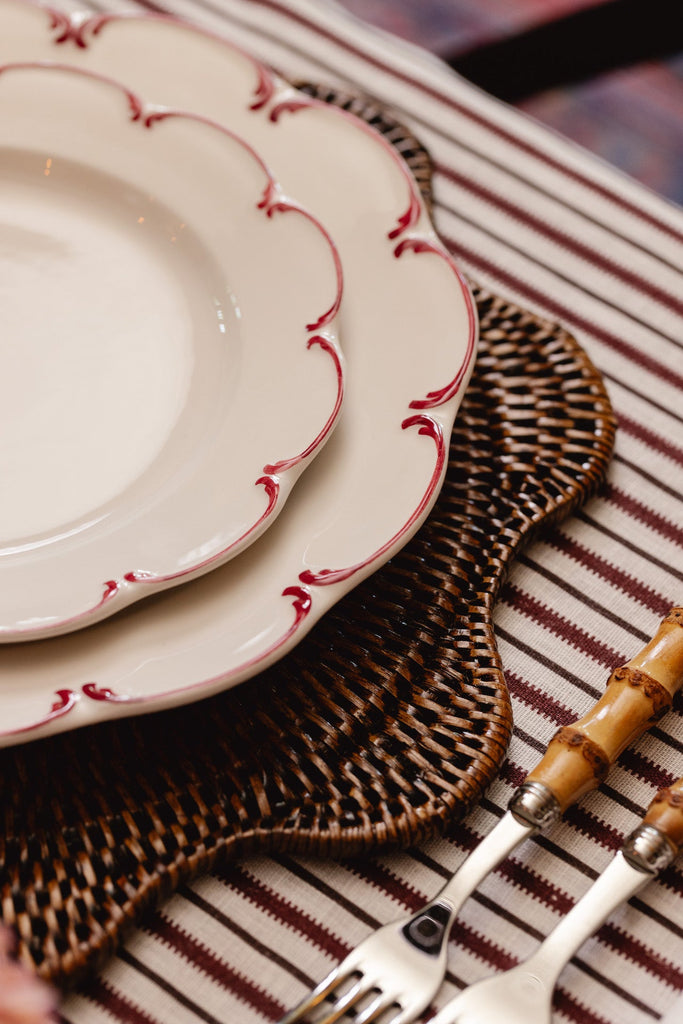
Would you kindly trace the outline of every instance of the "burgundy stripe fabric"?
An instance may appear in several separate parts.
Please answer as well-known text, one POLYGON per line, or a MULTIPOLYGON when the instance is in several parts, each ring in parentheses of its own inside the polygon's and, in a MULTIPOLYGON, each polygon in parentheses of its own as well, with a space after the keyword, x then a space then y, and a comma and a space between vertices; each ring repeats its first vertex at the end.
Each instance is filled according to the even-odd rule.
POLYGON ((678 521, 674 521, 648 507, 640 500, 616 486, 608 486, 606 494, 610 501, 622 510, 627 512, 632 518, 637 519, 666 538, 673 541, 677 547, 680 547, 683 537, 683 530, 678 521))
POLYGON ((234 868, 222 875, 233 886, 238 889, 242 895, 256 905, 260 905, 266 913, 271 914, 288 927, 306 935, 308 941, 316 945, 332 957, 340 960, 349 953, 350 947, 324 928, 307 914, 277 893, 269 890, 264 884, 239 868, 234 868))
POLYGON ((665 616, 670 603, 666 596, 655 592, 640 581, 626 574, 620 567, 609 562, 605 557, 557 530, 548 539, 548 543, 558 551, 566 555, 595 574, 600 575, 616 588, 628 591, 635 600, 658 615, 665 616))
POLYGON ((522 223, 537 233, 621 280, 657 301, 663 306, 679 314, 683 313, 683 303, 680 299, 608 258, 603 252, 596 250, 556 228, 533 213, 522 209, 503 196, 484 187, 481 182, 470 179, 466 175, 444 165, 437 165, 435 169, 449 181, 454 183, 522 223))
MULTIPOLYGON (((428 144, 435 164, 435 222, 444 242, 469 277, 572 330, 605 377, 619 420, 616 452, 606 485, 587 507, 534 542, 512 567, 495 609, 496 633, 513 705, 514 731, 508 757, 495 783, 466 820, 414 851, 392 851, 342 864, 281 856, 221 867, 187 886, 148 917, 92 984, 65 998, 61 1009, 68 1024, 212 1024, 269 1024, 379 925, 420 908, 503 815, 510 796, 536 763, 556 729, 581 717, 601 695, 611 671, 637 653, 670 606, 683 602, 683 213, 519 114, 477 91, 422 53, 369 30, 323 0, 91 0, 92 8, 109 11, 170 11, 242 46, 290 77, 345 84, 386 104, 428 144)), ((464 905, 450 941, 447 978, 433 1005, 437 1009, 465 985, 523 960, 587 890, 637 823, 657 789, 683 774, 683 705, 680 695, 671 711, 620 758, 601 789, 584 797, 549 833, 523 842, 464 905)), ((578 1024, 679 1024, 683 1019, 683 917, 683 868, 676 864, 615 912, 563 971, 554 999, 554 1021, 578 1024)))
POLYGON ((506 586, 505 600, 545 629, 561 633, 566 642, 583 653, 589 655, 597 662, 606 666, 619 664, 620 659, 619 652, 601 642, 599 638, 591 635, 579 625, 562 616, 559 612, 531 594, 513 584, 506 586))
POLYGON ((261 986, 234 969, 220 958, 195 937, 173 923, 162 913, 157 913, 146 929, 155 939, 185 959, 192 962, 193 966, 225 988, 230 990, 240 999, 266 1015, 274 1018, 282 1014, 285 1008, 271 997, 261 986))
POLYGON ((611 924, 606 924, 600 929, 599 936, 601 940, 627 957, 635 964, 643 965, 647 964, 649 970, 660 975, 663 979, 667 979, 679 988, 683 989, 683 971, 680 964, 673 963, 649 950, 644 949, 627 933, 611 924))
POLYGON ((563 1019, 577 1022, 577 1024, 608 1024, 608 1019, 592 1012, 590 1008, 572 998, 560 988, 556 993, 554 1001, 554 1007, 562 1013, 563 1019))
POLYGON ((88 988, 88 997, 94 1004, 102 1007, 110 1017, 124 1021, 128 1024, 158 1024, 158 1018, 140 1008, 131 1000, 125 997, 121 992, 116 990, 105 981, 98 978, 95 984, 88 988))
MULTIPOLYGON (((635 420, 622 410, 619 414, 619 422, 621 429, 627 431, 638 440, 642 441, 647 447, 677 463, 683 467, 683 449, 674 443, 672 439, 659 436, 647 426, 635 420)), ((680 491, 678 497, 682 496, 680 491)), ((680 475, 678 478, 680 483, 680 475)))
POLYGON ((506 288, 506 293, 515 292, 527 302, 545 311, 574 330, 584 332, 622 356, 626 357, 639 368, 678 390, 683 389, 683 373, 677 369, 678 363, 669 366, 626 341, 614 331, 609 330, 577 312, 563 302, 557 301, 548 293, 496 264, 487 256, 476 252, 452 236, 444 233, 444 239, 453 253, 479 272, 475 277, 485 274, 506 288))

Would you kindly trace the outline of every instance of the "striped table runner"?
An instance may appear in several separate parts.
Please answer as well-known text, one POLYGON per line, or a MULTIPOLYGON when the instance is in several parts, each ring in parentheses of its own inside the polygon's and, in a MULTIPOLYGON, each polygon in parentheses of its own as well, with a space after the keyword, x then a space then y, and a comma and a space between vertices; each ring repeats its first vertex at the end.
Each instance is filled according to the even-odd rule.
MULTIPOLYGON (((516 564, 496 610, 496 630, 514 705, 515 733, 502 775, 454 838, 433 841, 414 851, 340 864, 284 858, 252 860, 187 885, 145 922, 90 987, 65 999, 62 1010, 66 1024, 236 1022, 256 1024, 274 1020, 370 931, 425 902, 501 815, 510 795, 556 729, 586 712, 602 690, 610 670, 641 647, 670 605, 683 603, 683 277, 682 212, 532 121, 472 88, 423 52, 373 31, 322 0, 169 0, 162 7, 228 36, 288 76, 350 86, 383 100, 424 141, 435 159, 436 223, 471 279, 570 328, 605 376, 621 426, 607 488, 581 512, 526 551, 516 564)), ((658 788, 683 773, 683 719, 679 707, 623 757, 600 792, 590 795, 545 837, 528 842, 489 878, 465 907, 451 942, 449 974, 435 1007, 469 983, 528 955, 607 864, 658 788)), ((563 973, 555 1007, 558 1020, 592 1024, 638 1024, 663 1018, 683 1022, 683 1008, 673 1009, 683 986, 683 866, 671 868, 611 918, 563 973)), ((97 10, 140 10, 143 5, 107 0, 97 10)))

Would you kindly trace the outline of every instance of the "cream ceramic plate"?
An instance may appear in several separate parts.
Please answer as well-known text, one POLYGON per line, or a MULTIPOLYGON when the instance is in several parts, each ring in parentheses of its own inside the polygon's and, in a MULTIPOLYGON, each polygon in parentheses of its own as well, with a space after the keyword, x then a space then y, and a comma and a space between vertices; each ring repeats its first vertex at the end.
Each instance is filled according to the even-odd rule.
POLYGON ((474 362, 477 320, 469 290, 434 233, 411 177, 391 147, 353 118, 299 96, 248 57, 219 40, 170 20, 150 18, 108 19, 74 23, 12 0, 0 0, 0 59, 62 60, 125 80, 128 87, 154 101, 181 105, 230 126, 263 154, 286 190, 299 196, 327 227, 339 247, 346 287, 340 322, 347 365, 345 406, 338 429, 295 490, 279 518, 263 538, 227 565, 188 585, 156 596, 133 611, 73 635, 28 645, 15 645, 0 652, 0 743, 11 744, 108 718, 152 711, 209 696, 254 674, 287 652, 340 597, 383 563, 413 535, 432 507, 445 474, 449 434, 474 362))
POLYGON ((25 65, 0 67, 0 458, 0 640, 32 639, 90 624, 147 594, 177 584, 230 559, 260 535, 280 511, 298 476, 328 438, 341 408, 343 369, 336 337, 336 316, 341 296, 341 273, 335 248, 319 224, 284 195, 253 148, 210 122, 146 106, 142 97, 86 70, 25 65))

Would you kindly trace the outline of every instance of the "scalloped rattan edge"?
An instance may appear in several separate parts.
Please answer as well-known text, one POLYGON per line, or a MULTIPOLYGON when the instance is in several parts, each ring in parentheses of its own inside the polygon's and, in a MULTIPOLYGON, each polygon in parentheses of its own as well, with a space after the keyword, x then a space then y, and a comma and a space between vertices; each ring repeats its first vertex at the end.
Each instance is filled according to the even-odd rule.
MULTIPOLYGON (((511 560, 535 533, 567 516, 592 494, 606 474, 616 425, 602 379, 576 341, 565 331, 475 287, 481 338, 475 371, 454 428, 446 484, 427 523, 404 550, 339 603, 289 656, 255 679, 217 697, 186 708, 109 723, 0 752, 3 830, 0 834, 0 895, 4 920, 17 928, 20 958, 62 986, 73 984, 107 960, 128 926, 182 882, 217 863, 262 851, 338 856, 417 843, 460 820, 500 770, 511 732, 511 709, 492 625, 494 603, 511 560)), ((372 102, 311 87, 307 90, 346 107, 380 129, 403 154, 430 200, 430 161, 418 142, 372 102)))

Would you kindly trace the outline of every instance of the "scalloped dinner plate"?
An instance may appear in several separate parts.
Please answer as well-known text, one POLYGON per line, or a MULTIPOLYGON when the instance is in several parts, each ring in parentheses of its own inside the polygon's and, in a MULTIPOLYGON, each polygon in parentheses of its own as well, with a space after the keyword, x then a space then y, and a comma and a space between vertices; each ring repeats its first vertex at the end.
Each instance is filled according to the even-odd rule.
POLYGON ((0 0, 0 60, 58 60, 118 78, 150 101, 188 109, 231 128, 261 153, 286 191, 298 196, 334 237, 344 269, 344 300, 339 317, 346 361, 345 405, 338 428, 299 484, 276 522, 259 541, 230 562, 188 585, 161 593, 132 611, 73 634, 33 644, 17 644, 0 651, 0 743, 8 745, 109 718, 153 711, 206 697, 248 678, 289 651, 338 599, 387 560, 414 534, 434 504, 445 474, 450 431, 473 366, 477 334, 476 312, 468 287, 436 235, 413 178, 392 147, 360 120, 296 92, 250 57, 219 38, 171 19, 150 17, 74 19, 9 0, 0 0))
POLYGON ((144 97, 86 69, 42 66, 36 63, 0 66, 0 308, 2 312, 0 403, 0 641, 33 639, 86 626, 153 592, 184 582, 236 556, 274 522, 299 475, 328 439, 341 410, 344 378, 336 321, 342 292, 341 270, 334 244, 317 221, 285 195, 255 150, 229 130, 206 119, 144 104, 144 97))

